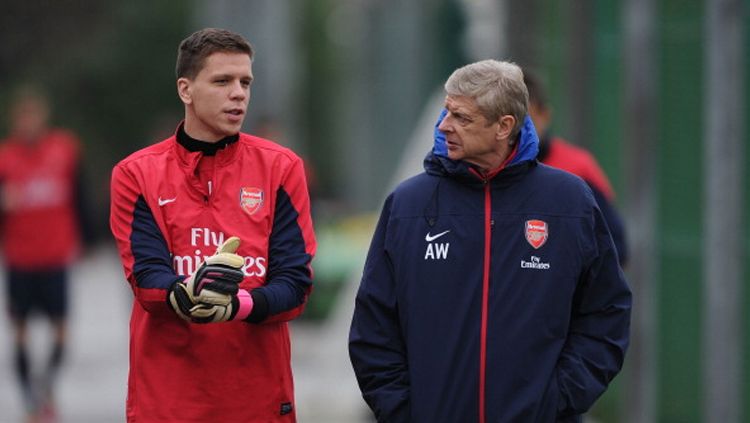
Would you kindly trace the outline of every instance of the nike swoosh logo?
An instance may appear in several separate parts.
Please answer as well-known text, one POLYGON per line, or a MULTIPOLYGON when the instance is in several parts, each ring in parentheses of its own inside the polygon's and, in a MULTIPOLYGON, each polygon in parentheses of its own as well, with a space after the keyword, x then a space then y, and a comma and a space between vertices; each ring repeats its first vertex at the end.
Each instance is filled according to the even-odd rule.
POLYGON ((433 236, 432 237, 428 231, 428 233, 425 237, 425 241, 429 242, 433 241, 438 238, 450 232, 450 230, 446 230, 446 231, 440 233, 433 236))
POLYGON ((159 206, 163 206, 176 200, 176 197, 169 199, 162 199, 160 196, 158 199, 158 204, 159 206))

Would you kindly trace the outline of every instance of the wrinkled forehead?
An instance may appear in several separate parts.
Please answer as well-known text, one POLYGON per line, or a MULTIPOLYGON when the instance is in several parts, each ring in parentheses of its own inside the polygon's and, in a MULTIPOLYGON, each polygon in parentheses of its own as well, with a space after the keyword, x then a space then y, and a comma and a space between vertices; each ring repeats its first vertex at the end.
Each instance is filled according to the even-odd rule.
POLYGON ((454 115, 461 115, 473 119, 486 118, 484 113, 474 98, 469 96, 461 96, 447 95, 445 101, 445 108, 454 115))
POLYGON ((447 95, 445 99, 445 108, 454 113, 459 112, 466 114, 481 114, 479 107, 475 99, 467 96, 463 96, 447 95))

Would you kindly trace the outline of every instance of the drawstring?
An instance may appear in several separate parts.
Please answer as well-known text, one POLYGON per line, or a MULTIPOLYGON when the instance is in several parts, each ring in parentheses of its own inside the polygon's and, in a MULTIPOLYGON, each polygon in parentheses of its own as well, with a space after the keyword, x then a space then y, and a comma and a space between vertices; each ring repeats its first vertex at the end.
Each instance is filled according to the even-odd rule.
POLYGON ((439 189, 440 183, 442 178, 437 178, 437 182, 434 189, 430 200, 424 210, 424 216, 427 223, 431 229, 437 222, 439 211, 439 189))

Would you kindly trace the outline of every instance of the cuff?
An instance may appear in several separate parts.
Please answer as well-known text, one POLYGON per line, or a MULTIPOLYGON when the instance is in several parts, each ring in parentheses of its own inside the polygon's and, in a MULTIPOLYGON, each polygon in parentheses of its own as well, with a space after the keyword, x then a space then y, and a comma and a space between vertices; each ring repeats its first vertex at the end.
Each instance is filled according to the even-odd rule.
POLYGON ((252 297, 250 293, 246 290, 240 289, 237 294, 238 304, 238 310, 236 314, 233 318, 233 320, 243 320, 247 318, 251 313, 254 307, 254 302, 252 297))
POLYGON ((244 320, 250 323, 259 323, 265 319, 268 315, 268 302, 265 295, 257 290, 249 292, 253 302, 253 308, 250 314, 244 320))

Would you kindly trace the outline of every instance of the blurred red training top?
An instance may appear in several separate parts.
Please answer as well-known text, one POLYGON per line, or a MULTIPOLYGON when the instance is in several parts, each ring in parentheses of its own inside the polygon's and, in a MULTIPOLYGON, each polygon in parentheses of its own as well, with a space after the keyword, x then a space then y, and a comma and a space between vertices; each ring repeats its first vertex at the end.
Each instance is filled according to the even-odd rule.
POLYGON ((594 158, 589 152, 584 149, 569 143, 558 137, 552 137, 549 143, 549 152, 541 161, 550 166, 570 172, 578 176, 601 192, 608 201, 612 202, 615 198, 615 193, 607 177, 594 158))
POLYGON ((9 137, 0 147, 0 182, 2 186, 1 207, 2 247, 8 267, 25 270, 40 270, 63 267, 70 263, 78 254, 80 246, 80 235, 75 205, 76 183, 79 155, 79 142, 71 133, 61 130, 53 130, 44 135, 36 143, 24 143, 20 139, 9 137))

